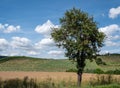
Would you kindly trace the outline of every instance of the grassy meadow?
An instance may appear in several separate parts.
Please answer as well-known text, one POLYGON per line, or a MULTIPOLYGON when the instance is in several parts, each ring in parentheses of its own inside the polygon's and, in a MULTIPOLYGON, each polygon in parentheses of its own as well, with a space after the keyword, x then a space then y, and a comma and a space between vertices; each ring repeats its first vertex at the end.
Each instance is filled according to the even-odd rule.
POLYGON ((75 64, 72 64, 70 61, 66 60, 62 60, 58 59, 60 60, 46 59, 37 58, 25 57, 7 57, 0 60, 0 71, 37 71, 52 72, 50 71, 55 72, 63 72, 67 70, 65 69, 75 68, 75 64))
MULTIPOLYGON (((75 69, 76 69, 76 64, 71 61, 70 61, 67 59, 47 59, 35 58, 20 56, 16 57, 18 56, 13 56, 15 57, 2 57, 0 60, 0 71, 37 71, 52 72, 65 72, 66 70, 75 69)), ((91 70, 98 69, 98 68, 103 70, 104 71, 119 69, 120 69, 120 55, 107 55, 105 56, 100 56, 100 58, 107 64, 105 65, 98 65, 94 62, 96 61, 90 62, 88 59, 86 62, 85 72, 87 70, 91 70)))

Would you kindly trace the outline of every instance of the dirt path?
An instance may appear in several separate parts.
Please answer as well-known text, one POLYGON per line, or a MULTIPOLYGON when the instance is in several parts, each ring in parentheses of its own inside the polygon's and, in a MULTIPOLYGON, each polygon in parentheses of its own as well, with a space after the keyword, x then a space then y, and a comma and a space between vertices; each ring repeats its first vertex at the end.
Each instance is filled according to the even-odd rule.
MULTIPOLYGON (((76 73, 68 72, 12 72, 6 71, 8 72, 0 72, 0 78, 4 79, 19 78, 25 78, 23 77, 28 76, 30 78, 34 78, 40 81, 42 80, 42 81, 47 79, 50 78, 53 80, 62 81, 64 80, 69 81, 67 80, 77 81, 77 74, 76 73)), ((84 73, 83 76, 83 81, 89 81, 91 78, 96 77, 96 74, 90 74, 84 73)), ((120 75, 118 75, 119 76, 120 78, 120 75)))

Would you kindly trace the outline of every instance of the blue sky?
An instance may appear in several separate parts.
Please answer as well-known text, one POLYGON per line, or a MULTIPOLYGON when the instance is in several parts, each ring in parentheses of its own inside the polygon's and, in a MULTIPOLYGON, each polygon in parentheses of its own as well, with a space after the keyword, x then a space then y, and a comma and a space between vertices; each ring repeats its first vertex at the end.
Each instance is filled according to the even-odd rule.
POLYGON ((63 17, 65 11, 75 7, 82 10, 86 12, 90 15, 94 17, 94 19, 98 24, 98 30, 103 32, 105 33, 107 37, 105 40, 105 46, 101 49, 101 53, 108 53, 106 52, 115 53, 120 53, 120 1, 118 0, 68 0, 0 0, 0 55, 6 55, 15 56, 13 55, 30 56, 46 58, 64 58, 64 50, 60 49, 56 47, 54 42, 50 37, 51 26, 52 27, 56 27, 60 26, 59 22, 59 18, 63 17))

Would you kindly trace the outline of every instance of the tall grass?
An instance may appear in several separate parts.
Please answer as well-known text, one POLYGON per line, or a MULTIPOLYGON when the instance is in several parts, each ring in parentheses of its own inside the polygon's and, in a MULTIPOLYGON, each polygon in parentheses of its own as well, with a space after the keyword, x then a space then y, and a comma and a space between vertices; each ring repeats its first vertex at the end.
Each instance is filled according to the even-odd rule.
POLYGON ((51 80, 53 79, 49 78, 48 78, 44 81, 38 82, 34 79, 32 78, 24 77, 24 79, 17 79, 19 78, 14 79, 2 80, 0 78, 0 88, 74 88, 75 87, 76 88, 75 85, 76 84, 70 81, 66 82, 67 81, 62 81, 59 83, 57 83, 51 80))
POLYGON ((97 77, 95 78, 91 78, 91 81, 88 83, 93 86, 99 85, 103 85, 116 84, 114 83, 120 84, 120 77, 116 78, 111 75, 97 75, 97 77))
POLYGON ((28 77, 24 77, 24 79, 17 79, 19 78, 14 79, 4 80, 5 81, 1 80, 0 81, 0 88, 39 88, 36 80, 34 79, 29 79, 28 77))
MULTIPOLYGON (((44 81, 39 82, 32 78, 24 77, 24 79, 20 79, 16 78, 17 79, 12 79, 4 80, 0 79, 0 88, 79 88, 76 84, 76 83, 70 80, 71 81, 65 81, 65 80, 58 83, 54 81, 50 78, 48 78, 44 81)), ((88 84, 87 83, 81 86, 83 87, 80 88, 120 88, 120 79, 118 78, 114 78, 113 76, 109 75, 99 75, 95 78, 97 79, 94 79, 90 80, 88 84)))

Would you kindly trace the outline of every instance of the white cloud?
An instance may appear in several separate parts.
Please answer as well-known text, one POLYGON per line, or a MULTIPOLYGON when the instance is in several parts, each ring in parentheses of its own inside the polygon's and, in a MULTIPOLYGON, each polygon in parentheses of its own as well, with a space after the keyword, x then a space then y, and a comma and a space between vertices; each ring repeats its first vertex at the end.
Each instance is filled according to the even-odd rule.
POLYGON ((99 28, 99 31, 104 32, 106 35, 105 45, 108 46, 120 46, 119 44, 120 40, 120 26, 116 24, 114 24, 104 27, 99 28))
POLYGON ((33 51, 28 51, 27 54, 30 55, 37 55, 41 53, 34 51, 33 51))
POLYGON ((46 48, 54 46, 55 44, 53 40, 54 39, 48 38, 43 38, 42 40, 35 44, 36 48, 45 48, 46 46, 46 48))
POLYGON ((8 41, 6 39, 0 38, 0 51, 4 51, 3 50, 5 51, 7 49, 8 45, 8 41))
POLYGON ((36 49, 34 45, 32 43, 30 39, 23 37, 12 37, 12 40, 10 44, 11 46, 11 51, 8 52, 10 56, 18 55, 21 56, 32 56, 40 54, 41 53, 37 50, 39 49, 36 49))
POLYGON ((4 24, 5 27, 9 26, 9 24, 4 24))
POLYGON ((63 55, 63 51, 53 50, 52 50, 47 53, 50 55, 54 55, 55 56, 59 55, 63 55))
POLYGON ((12 41, 11 44, 13 48, 27 48, 25 49, 30 48, 31 41, 29 39, 22 37, 12 37, 12 41))
POLYGON ((20 30, 20 26, 18 25, 19 26, 8 25, 10 26, 5 25, 7 26, 6 30, 4 30, 4 33, 8 33, 15 32, 20 30))
POLYGON ((3 30, 4 29, 4 25, 0 24, 0 30, 3 30))
POLYGON ((111 40, 116 40, 120 39, 120 35, 113 35, 115 36, 111 36, 111 40))
POLYGON ((53 39, 47 38, 42 39, 39 43, 41 45, 47 46, 51 46, 55 44, 54 43, 53 39))
POLYGON ((58 49, 55 45, 55 43, 51 37, 50 32, 51 34, 52 28, 59 28, 59 25, 54 25, 49 19, 47 22, 41 25, 38 25, 35 29, 36 32, 42 34, 43 36, 43 40, 42 38, 39 42, 35 43, 35 48, 38 49, 42 50, 42 53, 40 53, 44 55, 48 55, 47 58, 48 58, 49 55, 49 57, 50 58, 63 58, 63 56, 64 56, 62 51, 58 51, 58 49))
POLYGON ((106 46, 120 46, 120 43, 107 40, 108 41, 105 41, 106 46))
POLYGON ((99 31, 103 32, 108 36, 114 33, 119 31, 120 33, 120 28, 117 24, 114 24, 104 27, 99 28, 99 31))
POLYGON ((0 24, 0 30, 1 30, 5 33, 10 33, 20 31, 20 27, 21 28, 19 25, 17 26, 6 24, 0 24))
MULTIPOLYGON (((52 38, 51 39, 50 31, 51 33, 51 28, 55 27, 56 29, 58 26, 59 25, 54 25, 49 19, 47 22, 42 25, 38 25, 38 27, 36 27, 35 31, 41 34, 42 37, 43 38, 38 41, 36 41, 36 42, 29 39, 25 37, 21 37, 15 36, 11 37, 11 40, 10 38, 8 43, 8 41, 4 39, 0 39, 0 55, 16 56, 32 56, 36 57, 49 58, 64 58, 64 54, 61 49, 58 49, 58 47, 56 47, 54 42, 52 38)), ((8 33, 15 32, 20 30, 20 26, 16 26, 7 24, 0 24, 0 31, 2 31, 4 33, 8 33)))
POLYGON ((50 33, 53 27, 54 28, 58 28, 59 26, 58 25, 54 25, 49 19, 47 22, 41 25, 38 25, 35 29, 36 32, 42 34, 46 36, 50 35, 50 33))
POLYGON ((17 50, 10 50, 12 51, 8 51, 8 56, 20 56, 21 54, 21 52, 17 50))
POLYGON ((53 49, 55 50, 51 50, 48 52, 48 56, 55 59, 66 59, 66 57, 64 57, 64 50, 62 49, 53 49))
POLYGON ((119 16, 117 15, 120 15, 120 6, 116 8, 111 8, 109 11, 109 17, 113 19, 119 16))

